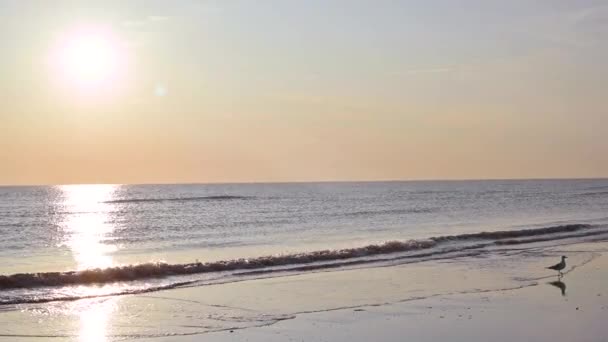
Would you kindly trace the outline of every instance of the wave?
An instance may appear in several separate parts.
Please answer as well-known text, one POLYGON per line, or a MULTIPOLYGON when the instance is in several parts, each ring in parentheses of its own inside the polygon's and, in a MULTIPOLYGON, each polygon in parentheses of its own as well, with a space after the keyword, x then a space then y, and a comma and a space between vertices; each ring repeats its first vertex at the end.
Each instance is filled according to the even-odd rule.
POLYGON ((578 197, 599 197, 608 196, 608 191, 597 191, 593 192, 588 192, 582 193, 575 195, 578 197))
POLYGON ((487 232, 433 237, 426 239, 402 241, 390 241, 379 244, 372 244, 362 247, 289 254, 236 259, 204 263, 200 262, 183 264, 149 263, 80 271, 60 272, 26 273, 0 276, 0 289, 12 289, 110 283, 206 273, 234 271, 262 270, 270 268, 314 265, 314 268, 333 267, 355 263, 370 262, 377 262, 378 260, 362 258, 368 257, 415 251, 425 251, 417 255, 427 257, 437 254, 475 249, 491 246, 519 244, 589 236, 608 233, 605 228, 584 224, 571 224, 543 228, 487 232), (457 244, 462 241, 475 243, 457 244), (450 247, 441 249, 436 247, 450 247))
POLYGON ((302 253, 260 257, 248 259, 237 259, 222 261, 202 263, 201 262, 184 264, 150 263, 107 268, 103 269, 92 269, 74 272, 51 272, 18 274, 7 276, 0 276, 0 289, 49 286, 75 285, 124 281, 171 276, 250 269, 256 269, 268 267, 295 264, 301 264, 325 261, 333 261, 378 254, 433 247, 434 243, 429 240, 411 240, 406 242, 392 241, 377 245, 369 245, 364 247, 336 250, 327 250, 302 253))
POLYGON ((485 232, 447 236, 433 237, 432 240, 439 242, 439 241, 470 240, 480 240, 499 239, 536 236, 550 234, 564 233, 578 231, 594 227, 589 224, 569 224, 567 225, 562 225, 542 228, 528 229, 515 230, 499 231, 485 232))
POLYGON ((154 202, 174 202, 197 201, 211 201, 234 200, 238 200, 251 199, 254 197, 246 196, 222 195, 215 195, 213 196, 208 196, 186 197, 162 198, 134 198, 113 200, 102 202, 110 204, 123 203, 131 203, 154 202))
MULTIPOLYGON (((608 189, 608 185, 596 185, 594 186, 588 187, 585 189, 592 190, 597 190, 608 189)), ((603 179, 606 181, 608 181, 608 179, 603 179)))
POLYGON ((375 215, 396 214, 394 215, 403 214, 429 213, 437 211, 437 208, 406 208, 402 209, 398 209, 376 210, 366 210, 350 212, 345 213, 339 215, 344 216, 371 216, 375 215))

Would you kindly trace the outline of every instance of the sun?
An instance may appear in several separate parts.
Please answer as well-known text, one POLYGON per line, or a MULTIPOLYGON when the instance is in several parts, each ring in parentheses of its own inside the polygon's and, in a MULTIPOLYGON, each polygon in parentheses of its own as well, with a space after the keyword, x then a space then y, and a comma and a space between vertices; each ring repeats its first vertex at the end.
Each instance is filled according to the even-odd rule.
POLYGON ((87 83, 96 83, 101 82, 113 74, 116 68, 117 58, 115 49, 108 40, 103 37, 95 36, 77 36, 65 46, 62 57, 63 67, 66 74, 75 80, 87 83))
POLYGON ((57 79, 63 84, 68 84, 81 89, 98 90, 104 86, 113 86, 120 81, 121 75, 125 72, 126 56, 123 45, 113 32, 97 28, 79 28, 65 33, 56 43, 52 53, 52 68, 57 79))

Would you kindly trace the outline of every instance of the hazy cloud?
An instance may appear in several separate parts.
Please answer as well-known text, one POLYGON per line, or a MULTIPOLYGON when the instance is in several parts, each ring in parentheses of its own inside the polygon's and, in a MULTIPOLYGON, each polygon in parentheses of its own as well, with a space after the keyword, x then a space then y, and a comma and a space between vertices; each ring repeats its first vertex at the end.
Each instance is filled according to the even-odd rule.
POLYGON ((603 44, 608 34, 608 5, 601 5, 599 6, 587 7, 574 10, 560 12, 536 18, 535 22, 531 24, 526 28, 528 32, 535 32, 531 35, 540 40, 554 44, 565 45, 573 47, 585 47, 603 44))
POLYGON ((148 21, 164 21, 169 20, 170 17, 166 16, 152 15, 147 17, 148 21))
POLYGON ((147 24, 158 23, 166 21, 167 21, 171 18, 168 16, 154 15, 150 15, 143 19, 138 19, 123 21, 122 25, 125 27, 130 28, 141 28, 147 25, 147 24))
POLYGON ((442 73, 454 71, 457 68, 454 66, 442 66, 440 67, 418 68, 406 70, 404 74, 425 74, 442 73))

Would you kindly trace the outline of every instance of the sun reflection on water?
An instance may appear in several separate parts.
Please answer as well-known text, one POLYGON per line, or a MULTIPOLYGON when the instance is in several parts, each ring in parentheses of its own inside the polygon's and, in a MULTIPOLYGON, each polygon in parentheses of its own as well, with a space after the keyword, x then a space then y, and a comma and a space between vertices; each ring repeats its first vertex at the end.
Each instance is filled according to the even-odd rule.
POLYGON ((61 225, 66 237, 63 244, 70 249, 79 270, 91 268, 104 268, 114 265, 110 254, 116 250, 116 246, 106 243, 115 228, 110 222, 110 214, 114 208, 114 204, 108 202, 114 198, 118 185, 70 185, 61 187, 65 215, 61 225))
MULTIPOLYGON (((115 211, 115 205, 110 202, 115 198, 119 185, 69 185, 60 187, 62 195, 62 211, 64 215, 60 224, 65 237, 62 245, 68 247, 72 254, 78 270, 94 268, 106 268, 114 265, 111 253, 117 250, 117 246, 108 243, 115 228, 111 219, 112 212, 115 211)), ((75 302, 71 312, 79 318, 79 341, 85 342, 106 342, 109 328, 109 321, 119 299, 118 296, 100 301, 90 300, 79 301, 75 302)), ((95 293, 95 288, 90 289, 95 293)))
POLYGON ((71 311, 79 316, 79 327, 78 340, 82 342, 107 342, 108 328, 111 315, 116 310, 116 303, 119 299, 115 297, 107 299, 91 301, 87 300, 76 302, 71 311))

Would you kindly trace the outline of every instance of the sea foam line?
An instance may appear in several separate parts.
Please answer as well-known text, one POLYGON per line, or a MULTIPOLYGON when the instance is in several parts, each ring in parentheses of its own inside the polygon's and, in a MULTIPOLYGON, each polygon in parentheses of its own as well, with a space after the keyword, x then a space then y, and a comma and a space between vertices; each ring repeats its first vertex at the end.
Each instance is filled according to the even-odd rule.
MULTIPOLYGON (((401 241, 390 241, 379 244, 372 244, 361 247, 332 250, 325 250, 309 252, 236 259, 202 263, 200 262, 183 264, 149 263, 79 271, 61 272, 26 273, 0 276, 0 289, 8 289, 76 285, 97 284, 184 275, 241 270, 259 270, 271 267, 309 264, 327 262, 335 262, 371 256, 430 249, 442 244, 466 241, 487 241, 496 245, 525 243, 583 236, 588 236, 597 232, 588 230, 594 226, 583 224, 570 224, 543 228, 488 232, 432 237, 428 239, 401 241)), ((460 249, 471 249, 469 245, 463 244, 460 249)), ((606 230, 600 230, 596 233, 608 233, 606 230)), ((458 250, 458 245, 450 247, 454 250, 458 250)))

